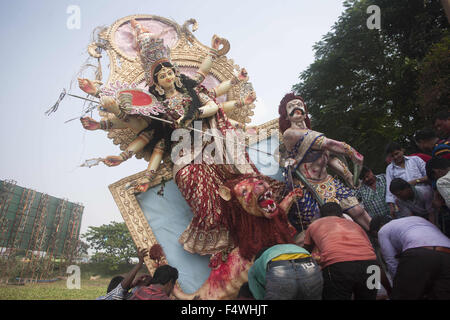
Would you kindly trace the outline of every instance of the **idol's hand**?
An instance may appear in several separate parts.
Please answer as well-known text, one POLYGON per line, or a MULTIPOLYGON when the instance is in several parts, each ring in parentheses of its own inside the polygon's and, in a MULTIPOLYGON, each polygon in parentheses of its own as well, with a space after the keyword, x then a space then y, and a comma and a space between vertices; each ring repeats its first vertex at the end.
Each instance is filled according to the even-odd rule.
POLYGON ((291 158, 287 158, 285 161, 285 168, 290 167, 288 166, 294 167, 296 165, 297 161, 296 159, 291 158))
POLYGON ((117 166, 123 162, 124 160, 119 156, 108 156, 108 157, 103 160, 103 161, 106 165, 110 167, 117 166))
POLYGON ((352 187, 350 188, 355 188, 356 186, 354 184, 353 180, 353 176, 350 172, 348 175, 346 175, 344 179, 348 186, 352 187))
POLYGON ((236 85, 240 82, 244 82, 248 81, 248 74, 245 68, 242 68, 236 78, 232 78, 231 81, 231 85, 236 85))
POLYGON ((120 111, 118 105, 118 104, 115 98, 110 96, 102 96, 100 100, 100 104, 105 111, 111 113, 117 113, 120 111))
POLYGON ((303 190, 300 188, 295 188, 295 189, 291 191, 288 195, 288 197, 290 197, 296 200, 302 198, 303 196, 303 190))
POLYGON ((246 105, 249 105, 253 103, 256 99, 256 93, 253 91, 249 93, 244 100, 244 104, 246 105))
POLYGON ((78 80, 79 88, 83 91, 91 95, 96 96, 96 95, 98 92, 98 90, 93 81, 92 81, 88 79, 78 78, 78 80))
POLYGON ((361 166, 363 165, 364 157, 364 156, 359 153, 355 149, 354 154, 352 158, 353 163, 361 166))
POLYGON ((239 75, 238 76, 239 81, 243 82, 248 81, 249 77, 248 79, 248 74, 245 68, 242 68, 240 71, 239 75))
POLYGON ((80 120, 82 124, 84 129, 94 131, 92 130, 96 130, 100 129, 100 123, 94 120, 93 118, 89 117, 83 117, 85 118, 81 118, 80 120))

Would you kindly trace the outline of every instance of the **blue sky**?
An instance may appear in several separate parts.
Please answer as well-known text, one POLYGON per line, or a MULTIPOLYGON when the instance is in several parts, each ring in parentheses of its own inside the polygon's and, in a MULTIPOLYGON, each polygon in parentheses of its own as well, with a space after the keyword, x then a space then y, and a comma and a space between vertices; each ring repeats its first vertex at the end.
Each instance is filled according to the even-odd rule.
MULTIPOLYGON (((329 31, 343 10, 342 1, 334 0, 308 1, 304 0, 262 1, 244 0, 216 1, 176 1, 172 0, 160 1, 106 1, 102 0, 90 1, 30 1, 3 1, 0 22, 0 40, 3 46, 0 52, 1 86, 0 105, 1 109, 0 124, 0 179, 14 179, 21 186, 84 204, 85 208, 81 230, 85 232, 88 226, 96 226, 113 221, 123 221, 107 187, 112 183, 146 168, 144 160, 131 159, 116 168, 108 168, 102 164, 92 168, 77 168, 85 159, 119 154, 120 150, 106 136, 105 131, 87 132, 83 130, 79 121, 63 122, 79 115, 82 107, 81 102, 66 96, 58 111, 50 116, 43 114, 55 102, 63 88, 67 88, 88 56, 86 50, 94 28, 101 25, 110 25, 120 18, 133 14, 151 14, 171 19, 181 25, 190 18, 195 18, 200 25, 195 35, 203 44, 209 44, 212 35, 216 34, 229 40, 232 47, 227 56, 247 70, 258 98, 252 124, 260 124, 277 117, 277 107, 280 100, 298 80, 298 76, 313 60, 312 46, 329 31), (69 5, 77 5, 81 9, 81 29, 69 30, 66 23, 69 16, 66 12, 69 5)), ((80 90, 74 85, 72 93, 81 94, 80 90)))

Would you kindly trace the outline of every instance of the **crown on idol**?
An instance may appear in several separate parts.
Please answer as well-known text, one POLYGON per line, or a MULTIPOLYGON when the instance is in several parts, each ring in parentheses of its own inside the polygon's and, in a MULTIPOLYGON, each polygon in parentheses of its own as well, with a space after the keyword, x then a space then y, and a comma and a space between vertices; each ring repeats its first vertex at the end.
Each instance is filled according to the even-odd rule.
POLYGON ((148 86, 154 85, 153 74, 154 76, 154 71, 159 64, 166 62, 168 62, 172 64, 170 58, 170 48, 164 45, 163 39, 157 37, 138 23, 134 18, 131 22, 132 27, 135 33, 136 39, 138 46, 138 50, 141 61, 144 71, 145 79, 148 86))

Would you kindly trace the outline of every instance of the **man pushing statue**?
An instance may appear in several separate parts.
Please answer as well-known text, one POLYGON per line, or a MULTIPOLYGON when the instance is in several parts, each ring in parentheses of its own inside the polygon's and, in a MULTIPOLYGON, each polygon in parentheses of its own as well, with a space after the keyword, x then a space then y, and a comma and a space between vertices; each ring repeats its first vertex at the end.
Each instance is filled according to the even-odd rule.
POLYGON ((286 177, 289 188, 300 187, 304 189, 304 196, 291 209, 288 215, 290 223, 300 232, 304 231, 314 219, 320 217, 319 207, 325 203, 330 202, 339 203, 345 213, 366 230, 369 230, 370 217, 366 211, 360 206, 353 189, 356 183, 354 175, 350 172, 343 157, 348 157, 353 163, 356 168, 361 168, 364 157, 353 148, 344 142, 337 141, 327 138, 324 134, 311 130, 306 106, 302 98, 290 92, 281 100, 279 108, 279 129, 283 135, 283 139, 286 150, 286 177), (346 185, 338 179, 333 177, 326 171, 329 167, 345 180, 346 185))

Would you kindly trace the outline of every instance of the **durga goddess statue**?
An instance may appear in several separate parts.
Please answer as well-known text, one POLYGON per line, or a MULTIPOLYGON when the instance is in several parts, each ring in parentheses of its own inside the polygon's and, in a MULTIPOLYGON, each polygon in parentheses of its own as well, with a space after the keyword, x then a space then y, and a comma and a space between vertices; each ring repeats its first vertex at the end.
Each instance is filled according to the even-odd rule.
MULTIPOLYGON (((193 79, 181 73, 171 61, 169 48, 165 46, 162 39, 140 25, 135 19, 131 21, 134 32, 141 63, 144 70, 146 84, 151 95, 158 101, 159 109, 164 110, 162 116, 174 124, 170 124, 145 117, 150 112, 144 107, 130 105, 130 95, 120 93, 117 98, 109 96, 102 96, 100 101, 103 109, 115 115, 112 119, 99 122, 87 117, 81 119, 84 128, 89 130, 131 127, 138 135, 119 156, 108 156, 103 162, 109 166, 117 166, 145 148, 152 148, 148 167, 143 178, 132 186, 135 193, 146 192, 156 174, 164 154, 172 149, 171 134, 176 128, 189 128, 195 119, 202 121, 203 130, 218 129, 224 137, 227 130, 234 130, 245 126, 227 117, 225 113, 235 108, 251 104, 256 98, 255 93, 251 92, 243 99, 228 101, 218 104, 215 99, 224 94, 238 81, 247 81, 247 73, 243 68, 237 77, 223 82, 209 91, 201 84, 210 70, 213 60, 217 57, 220 39, 213 37, 212 49, 200 66, 193 79)), ((258 171, 249 161, 248 155, 244 161, 235 161, 241 165, 195 163, 173 164, 173 177, 180 191, 195 215, 190 224, 178 240, 188 252, 204 255, 230 251, 234 247, 228 231, 224 226, 222 205, 218 188, 228 180, 233 179, 242 174, 252 174, 258 171)), ((87 88, 82 84, 93 87, 86 79, 81 79, 80 88, 89 93, 87 88)), ((196 159, 199 154, 192 154, 192 159, 196 159)))

